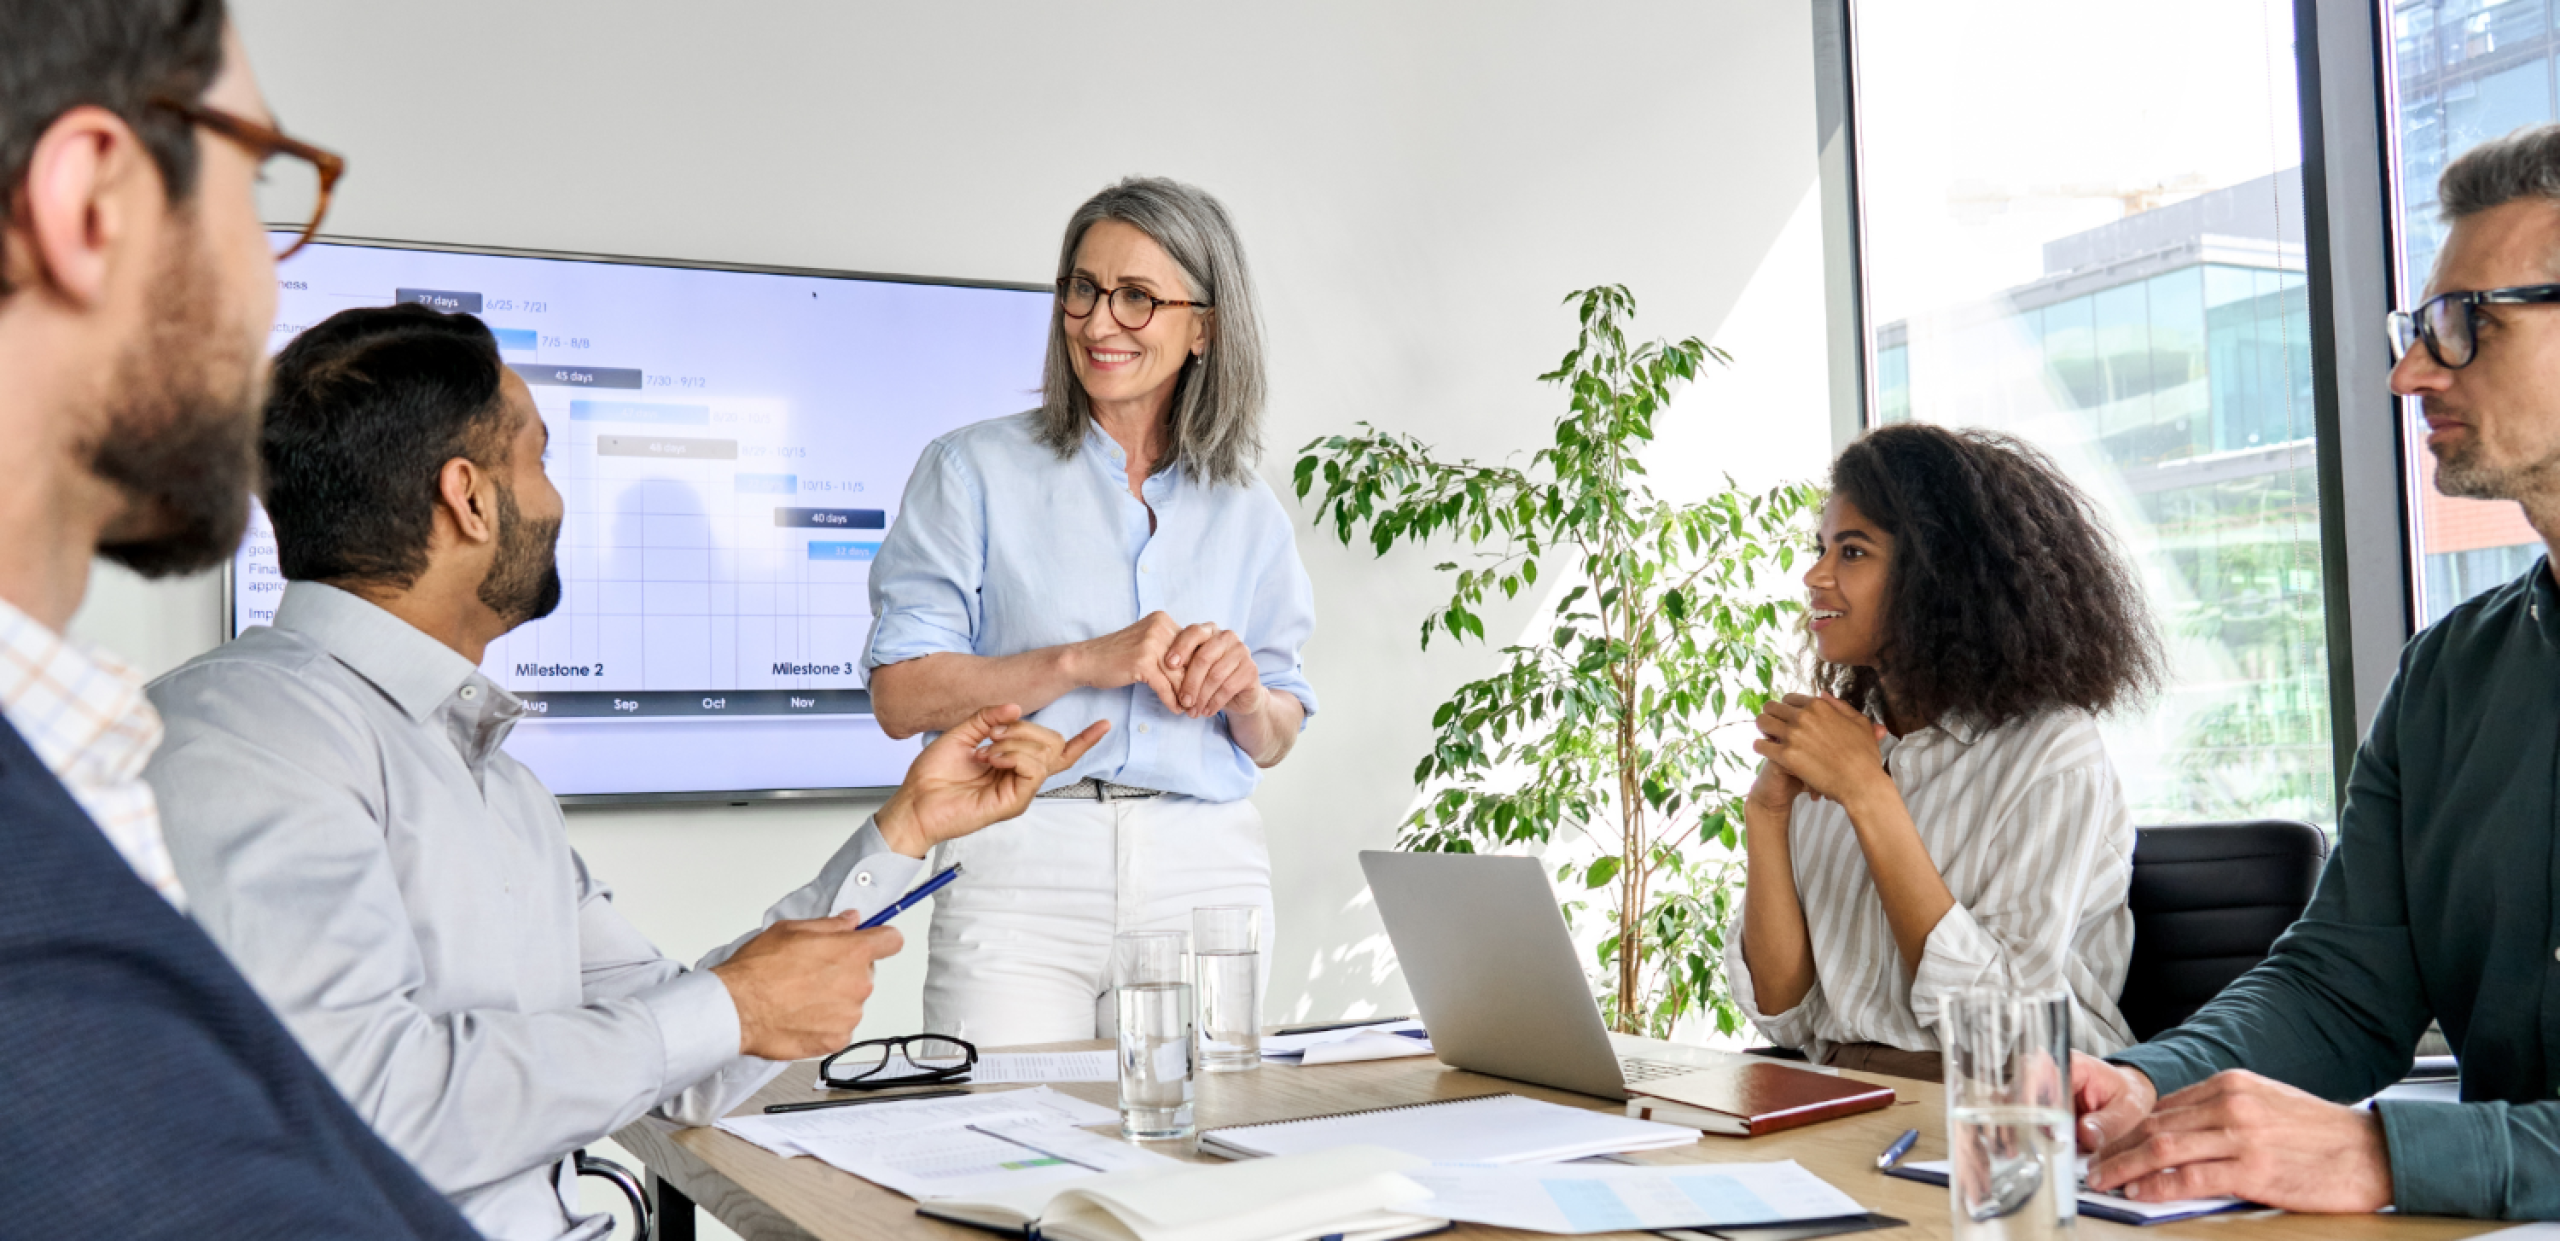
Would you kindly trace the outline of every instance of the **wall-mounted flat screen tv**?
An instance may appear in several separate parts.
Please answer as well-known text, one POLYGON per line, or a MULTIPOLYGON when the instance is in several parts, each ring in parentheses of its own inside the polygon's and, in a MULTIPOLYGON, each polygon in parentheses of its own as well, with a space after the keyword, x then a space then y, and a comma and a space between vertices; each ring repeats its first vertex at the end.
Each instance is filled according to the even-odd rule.
MULTIPOLYGON (((529 705, 507 746, 567 801, 703 800, 849 794, 896 785, 916 748, 879 730, 857 670, 870 625, 866 574, 922 449, 944 431, 1035 406, 1052 296, 1037 286, 327 239, 281 266, 276 350, 307 326, 345 308, 409 301, 480 316, 495 333, 505 362, 527 380, 553 440, 548 470, 568 506, 557 548, 565 595, 559 610, 492 643, 482 669, 529 705)), ((269 622, 283 590, 271 527, 259 512, 230 572, 231 633, 269 622)))

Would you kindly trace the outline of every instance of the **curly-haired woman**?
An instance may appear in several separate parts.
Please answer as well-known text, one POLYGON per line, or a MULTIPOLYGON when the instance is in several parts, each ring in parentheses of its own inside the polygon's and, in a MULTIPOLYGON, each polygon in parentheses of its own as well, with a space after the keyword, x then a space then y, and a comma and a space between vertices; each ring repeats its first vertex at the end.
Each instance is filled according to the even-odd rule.
POLYGON ((2127 898, 2135 831, 2094 717, 2155 687, 2162 657, 2140 590, 2080 492, 2042 454, 2001 435, 1908 424, 1871 431, 1835 461, 1815 563, 1806 574, 1819 696, 1796 694, 1771 703, 1757 721, 1764 764, 1746 802, 1748 888, 1737 934, 1728 935, 1727 973, 1742 1008, 1767 1036, 1827 1064, 1923 1078, 1939 1077, 1939 1006, 1953 989, 1987 983, 2070 992, 2074 1046, 2101 1055, 2133 1041, 2117 1007, 2134 936, 2127 898))

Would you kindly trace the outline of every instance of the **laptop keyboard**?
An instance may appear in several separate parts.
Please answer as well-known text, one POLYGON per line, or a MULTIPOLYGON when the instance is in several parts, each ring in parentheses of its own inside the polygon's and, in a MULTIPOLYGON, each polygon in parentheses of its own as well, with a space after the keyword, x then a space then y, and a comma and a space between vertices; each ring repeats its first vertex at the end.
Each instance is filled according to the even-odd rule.
POLYGON ((1624 1079, 1629 1083, 1667 1078, 1698 1071, 1701 1066, 1622 1056, 1619 1061, 1624 1079))

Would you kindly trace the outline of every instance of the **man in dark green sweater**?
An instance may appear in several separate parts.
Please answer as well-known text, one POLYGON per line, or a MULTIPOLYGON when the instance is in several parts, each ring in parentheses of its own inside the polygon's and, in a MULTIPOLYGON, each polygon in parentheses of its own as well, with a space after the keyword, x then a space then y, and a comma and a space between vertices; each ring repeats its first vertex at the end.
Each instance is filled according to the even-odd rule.
MULTIPOLYGON (((2297 1211, 2421 1213, 2503 1218, 2560 1218, 2560 716, 2560 590, 2545 559, 2523 578, 2470 601, 2410 642, 2353 767, 2337 846, 2309 908, 2264 961, 2182 1026, 2104 1061, 2074 1058, 2081 1146, 2098 1153, 2089 1181, 2148 1200, 2230 1194, 2297 1211), (2461 1060, 2461 1102, 2385 1102, 2369 1110, 2356 1104, 2403 1074, 2429 1021, 2439 1021, 2461 1060)), ((2546 543, 2560 537, 2560 303, 2560 125, 2540 126, 2477 147, 2444 171, 2438 199, 2452 227, 2420 309, 2394 319, 2394 391, 2421 399, 2439 489, 2449 495, 2518 501, 2546 543)))

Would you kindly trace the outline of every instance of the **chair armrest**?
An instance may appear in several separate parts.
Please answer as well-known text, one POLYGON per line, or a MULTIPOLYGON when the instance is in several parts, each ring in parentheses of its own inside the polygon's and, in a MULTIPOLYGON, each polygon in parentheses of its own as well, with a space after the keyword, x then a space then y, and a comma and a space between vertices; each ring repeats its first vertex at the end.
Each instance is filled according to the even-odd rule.
POLYGON ((584 1177, 592 1176, 608 1181, 622 1193, 631 1206, 636 1227, 633 1241, 653 1241, 655 1232, 648 1195, 644 1186, 636 1175, 618 1163, 589 1155, 582 1150, 574 1153, 573 1159, 577 1175, 584 1177))

